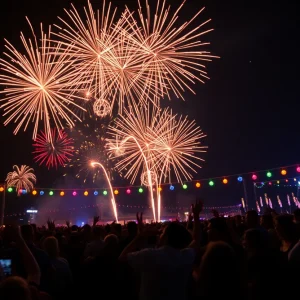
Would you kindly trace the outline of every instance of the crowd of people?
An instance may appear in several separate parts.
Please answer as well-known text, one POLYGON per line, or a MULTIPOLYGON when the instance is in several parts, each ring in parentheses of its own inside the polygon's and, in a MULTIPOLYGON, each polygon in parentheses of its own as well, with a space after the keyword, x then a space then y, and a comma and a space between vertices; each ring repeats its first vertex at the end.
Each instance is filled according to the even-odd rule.
POLYGON ((56 227, 53 221, 48 220, 48 226, 39 228, 33 224, 20 226, 6 225, 1 228, 0 243, 0 262, 11 262, 11 271, 8 275, 0 265, 0 300, 84 299, 110 299, 173 300, 220 299, 226 297, 233 299, 266 299, 288 297, 296 293, 300 258, 300 209, 291 214, 278 214, 271 209, 260 215, 255 211, 248 211, 245 216, 238 215, 226 218, 213 211, 211 220, 199 220, 203 206, 201 200, 193 205, 187 222, 172 222, 144 224, 142 213, 137 213, 137 222, 129 222, 123 225, 116 223, 98 226, 99 217, 95 217, 93 224, 81 227, 71 226, 68 221, 65 226, 56 227))

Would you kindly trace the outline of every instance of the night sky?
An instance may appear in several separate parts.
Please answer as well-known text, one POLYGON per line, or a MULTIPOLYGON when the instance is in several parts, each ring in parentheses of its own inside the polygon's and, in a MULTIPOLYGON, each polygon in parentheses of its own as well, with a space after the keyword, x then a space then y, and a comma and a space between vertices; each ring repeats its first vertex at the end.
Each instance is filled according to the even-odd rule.
MULTIPOLYGON (((205 5, 206 11, 196 20, 195 25, 211 17, 210 26, 216 30, 205 36, 205 40, 211 42, 210 49, 212 53, 221 57, 206 65, 210 79, 203 85, 199 84, 195 87, 197 94, 185 93, 186 103, 174 98, 170 104, 173 109, 195 119, 207 135, 204 143, 209 147, 208 153, 204 154, 205 161, 196 178, 206 178, 261 170, 299 163, 300 144, 298 135, 299 111, 296 97, 298 92, 296 70, 294 63, 294 33, 296 22, 285 12, 285 8, 280 7, 273 1, 246 1, 224 0, 196 1, 188 0, 180 15, 183 22, 193 15, 196 11, 205 5)), ((57 15, 64 16, 63 8, 69 8, 71 1, 61 0, 42 1, 38 0, 19 1, 16 7, 16 1, 2 0, 0 10, 1 25, 0 32, 0 51, 4 51, 3 42, 4 37, 18 47, 20 31, 28 32, 28 27, 25 19, 26 15, 36 27, 41 22, 47 25, 57 22, 57 15)), ((13 136, 13 126, 4 127, 0 125, 1 153, 0 181, 4 181, 13 164, 26 164, 35 167, 38 179, 38 185, 51 186, 57 179, 61 172, 49 172, 44 168, 39 169, 33 164, 32 153, 31 131, 13 136)), ((135 7, 135 1, 112 1, 121 9, 126 2, 130 7, 135 7)), ((94 7, 101 7, 101 2, 93 0, 94 7)), ((76 5, 86 2, 77 0, 72 2, 76 5)), ((168 0, 171 5, 177 5, 177 1, 168 0)))

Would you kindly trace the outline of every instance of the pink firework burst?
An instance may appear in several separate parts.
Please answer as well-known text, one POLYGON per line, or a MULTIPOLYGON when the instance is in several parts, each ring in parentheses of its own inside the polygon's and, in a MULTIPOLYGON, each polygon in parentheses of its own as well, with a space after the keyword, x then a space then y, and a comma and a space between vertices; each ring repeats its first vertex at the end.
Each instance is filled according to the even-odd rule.
POLYGON ((33 152, 34 156, 34 160, 41 165, 45 164, 49 169, 54 167, 58 168, 59 165, 64 166, 70 159, 73 155, 74 149, 74 143, 73 139, 68 137, 68 136, 64 131, 60 130, 59 133, 56 129, 52 129, 51 132, 52 137, 52 141, 48 141, 46 133, 40 132, 37 136, 35 142, 32 146, 36 149, 33 152))

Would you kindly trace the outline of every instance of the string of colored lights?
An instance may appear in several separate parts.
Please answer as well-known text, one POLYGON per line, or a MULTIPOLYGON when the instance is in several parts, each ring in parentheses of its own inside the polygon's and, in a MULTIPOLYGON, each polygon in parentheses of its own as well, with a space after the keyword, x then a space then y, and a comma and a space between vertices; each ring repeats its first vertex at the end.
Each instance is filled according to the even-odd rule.
MULTIPOLYGON (((246 176, 250 174, 252 180, 257 187, 263 183, 264 185, 267 183, 269 184, 275 182, 278 184, 278 180, 272 180, 273 175, 274 171, 279 171, 284 180, 292 180, 297 181, 297 178, 286 178, 288 173, 288 169, 295 168, 294 172, 299 173, 300 177, 300 164, 294 164, 292 165, 253 172, 248 172, 239 174, 235 174, 224 176, 213 177, 200 179, 196 179, 191 181, 188 181, 183 184, 178 182, 174 182, 170 184, 162 184, 158 187, 161 192, 164 187, 169 187, 169 190, 174 191, 176 186, 180 185, 184 190, 188 189, 190 184, 195 184, 195 188, 200 188, 207 182, 209 187, 214 187, 217 180, 221 179, 223 184, 226 185, 235 177, 238 182, 242 182, 247 179, 246 176), (268 180, 258 181, 262 176, 262 173, 264 173, 268 180)), ((76 188, 72 189, 44 188, 37 188, 31 192, 34 196, 38 195, 38 190, 41 197, 48 191, 49 195, 53 196, 55 191, 59 191, 60 196, 64 196, 67 192, 71 191, 73 196, 77 196, 80 191, 84 191, 84 195, 88 196, 90 192, 93 192, 96 197, 102 190, 103 195, 107 195, 107 191, 106 188, 95 190, 95 188, 76 188)), ((126 194, 130 195, 133 189, 137 189, 139 193, 143 193, 145 188, 138 186, 130 185, 132 186, 113 186, 114 194, 117 195, 120 193, 120 190, 125 190, 126 194)), ((0 186, 0 192, 4 192, 4 184, 0 186)), ((21 194, 27 194, 27 190, 23 190, 18 192, 21 194)), ((14 190, 12 187, 7 189, 8 192, 13 192, 14 190)), ((289 172, 293 172, 291 169, 289 172)))
POLYGON ((300 179, 294 178, 284 178, 286 179, 272 180, 260 182, 255 182, 254 185, 257 188, 262 188, 266 186, 278 186, 291 187, 293 186, 300 187, 300 179))

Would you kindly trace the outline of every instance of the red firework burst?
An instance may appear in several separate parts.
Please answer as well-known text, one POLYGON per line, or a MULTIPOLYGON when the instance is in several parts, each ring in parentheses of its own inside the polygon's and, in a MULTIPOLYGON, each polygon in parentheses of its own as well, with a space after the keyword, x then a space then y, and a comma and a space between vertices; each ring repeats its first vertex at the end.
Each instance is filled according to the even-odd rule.
POLYGON ((45 164, 49 169, 54 167, 58 168, 59 165, 64 166, 70 159, 73 155, 74 149, 74 143, 73 139, 68 137, 64 131, 57 131, 56 129, 52 129, 51 132, 52 138, 52 142, 47 139, 46 133, 42 132, 38 134, 34 144, 32 146, 36 149, 33 151, 35 163, 36 161, 40 165, 45 164))

